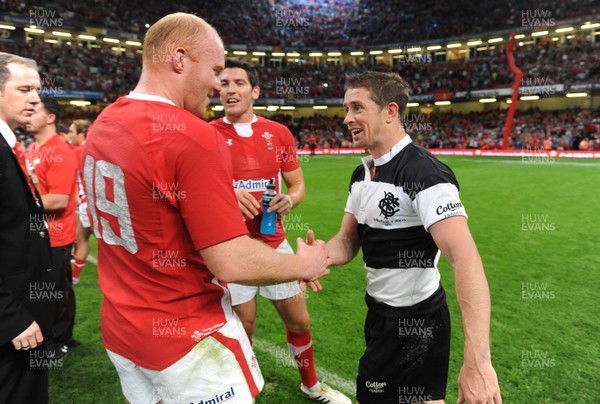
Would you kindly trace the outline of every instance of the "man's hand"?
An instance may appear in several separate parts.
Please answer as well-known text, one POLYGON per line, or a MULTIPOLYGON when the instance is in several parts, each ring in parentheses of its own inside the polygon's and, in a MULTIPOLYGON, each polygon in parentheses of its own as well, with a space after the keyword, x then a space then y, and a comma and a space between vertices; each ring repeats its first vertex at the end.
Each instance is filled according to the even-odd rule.
POLYGON ((261 205, 255 198, 252 194, 242 189, 234 189, 238 201, 238 205, 243 214, 245 218, 249 219, 253 219, 259 214, 259 210, 261 205))
POLYGON ((457 404, 467 403, 468 404, 501 404, 502 400, 499 387, 496 373, 489 360, 487 363, 479 365, 469 365, 465 362, 461 369, 458 380, 458 397, 457 404))
MULTIPOLYGON (((309 282, 301 280, 302 281, 299 281, 301 291, 305 293, 307 285, 314 292, 318 292, 318 291, 323 289, 322 285, 320 284, 319 280, 307 281, 309 282)), ((307 234, 306 243, 308 245, 313 245, 315 244, 315 240, 314 233, 312 230, 308 230, 307 234)))
POLYGON ((43 336, 40 328, 38 324, 34 321, 28 328, 12 340, 12 342, 16 350, 26 350, 35 348, 43 342, 43 336))
POLYGON ((313 281, 321 277, 330 273, 329 269, 327 267, 329 262, 325 248, 325 243, 320 240, 310 245, 306 243, 299 237, 297 240, 297 251, 296 256, 302 260, 305 263, 307 272, 304 278, 305 281, 313 281))
POLYGON ((278 215, 282 216, 289 213, 292 208, 292 203, 290 198, 287 194, 279 193, 271 200, 270 205, 268 212, 276 211, 278 215))
POLYGON ((311 281, 297 281, 299 282, 299 286, 302 292, 306 292, 307 286, 315 293, 323 289, 322 285, 320 284, 319 280, 315 280, 311 281))

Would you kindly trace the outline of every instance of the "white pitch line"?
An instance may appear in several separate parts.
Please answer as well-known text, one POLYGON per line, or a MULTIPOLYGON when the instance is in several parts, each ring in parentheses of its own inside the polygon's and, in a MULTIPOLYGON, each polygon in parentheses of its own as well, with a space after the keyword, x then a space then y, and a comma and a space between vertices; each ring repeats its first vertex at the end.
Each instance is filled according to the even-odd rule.
MULTIPOLYGON (((332 385, 351 397, 353 397, 356 393, 356 385, 355 383, 343 378, 335 373, 329 371, 319 366, 316 366, 317 373, 320 381, 324 381, 328 384, 332 385)), ((261 351, 269 354, 275 358, 288 358, 290 354, 289 351, 278 346, 262 340, 254 339, 253 342, 253 347, 261 351)))
MULTIPOLYGON (((319 366, 315 366, 320 380, 332 385, 353 398, 356 391, 356 383, 343 378, 335 373, 329 371, 319 366)), ((289 351, 278 346, 262 340, 254 339, 253 343, 253 347, 270 355, 275 358, 289 358, 289 351)), ((97 261, 95 257, 88 254, 87 261, 96 265, 97 265, 97 261)))

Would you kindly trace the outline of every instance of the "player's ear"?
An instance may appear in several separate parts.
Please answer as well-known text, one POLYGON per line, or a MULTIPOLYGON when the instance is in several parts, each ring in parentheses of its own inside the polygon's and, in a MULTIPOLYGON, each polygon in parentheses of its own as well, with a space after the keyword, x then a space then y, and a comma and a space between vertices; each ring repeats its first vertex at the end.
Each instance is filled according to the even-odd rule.
POLYGON ((391 102, 387 104, 386 109, 386 123, 391 123, 399 120, 399 108, 398 104, 394 102, 391 102))
POLYGON ((190 63, 190 61, 185 61, 186 57, 189 57, 187 50, 184 48, 179 47, 172 50, 170 54, 171 57, 167 59, 171 64, 172 68, 178 73, 182 73, 184 69, 185 64, 190 63))
POLYGON ((252 90, 252 99, 254 100, 258 99, 258 98, 260 94, 260 87, 258 86, 254 86, 252 90))

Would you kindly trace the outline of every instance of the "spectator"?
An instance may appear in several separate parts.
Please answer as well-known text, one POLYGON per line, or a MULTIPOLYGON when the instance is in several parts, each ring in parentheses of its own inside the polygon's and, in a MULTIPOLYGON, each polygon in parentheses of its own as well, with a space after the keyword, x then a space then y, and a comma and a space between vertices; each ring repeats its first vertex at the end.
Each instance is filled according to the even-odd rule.
POLYGON ((73 338, 76 309, 75 295, 71 284, 72 270, 70 259, 76 232, 76 185, 77 163, 71 148, 56 134, 56 123, 60 118, 60 106, 55 98, 43 96, 37 105, 29 123, 25 127, 33 136, 35 141, 29 145, 25 153, 30 173, 40 193, 46 213, 54 269, 61 272, 67 282, 65 306, 53 327, 53 336, 49 339, 47 349, 49 356, 59 359, 68 354, 68 349, 79 345, 79 341, 73 338))

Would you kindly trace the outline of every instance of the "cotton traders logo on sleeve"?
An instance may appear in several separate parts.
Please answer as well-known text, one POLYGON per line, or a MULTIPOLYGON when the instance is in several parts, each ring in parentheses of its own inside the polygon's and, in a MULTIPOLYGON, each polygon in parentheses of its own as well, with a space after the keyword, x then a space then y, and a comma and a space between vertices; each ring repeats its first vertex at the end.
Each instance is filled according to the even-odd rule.
POLYGON ((438 216, 442 216, 446 218, 459 215, 464 215, 462 202, 450 202, 445 205, 441 205, 436 208, 436 213, 438 216))
POLYGON ((266 179, 262 179, 256 180, 251 179, 245 180, 234 180, 233 185, 235 189, 242 189, 250 191, 264 191, 269 183, 271 179, 266 179))

